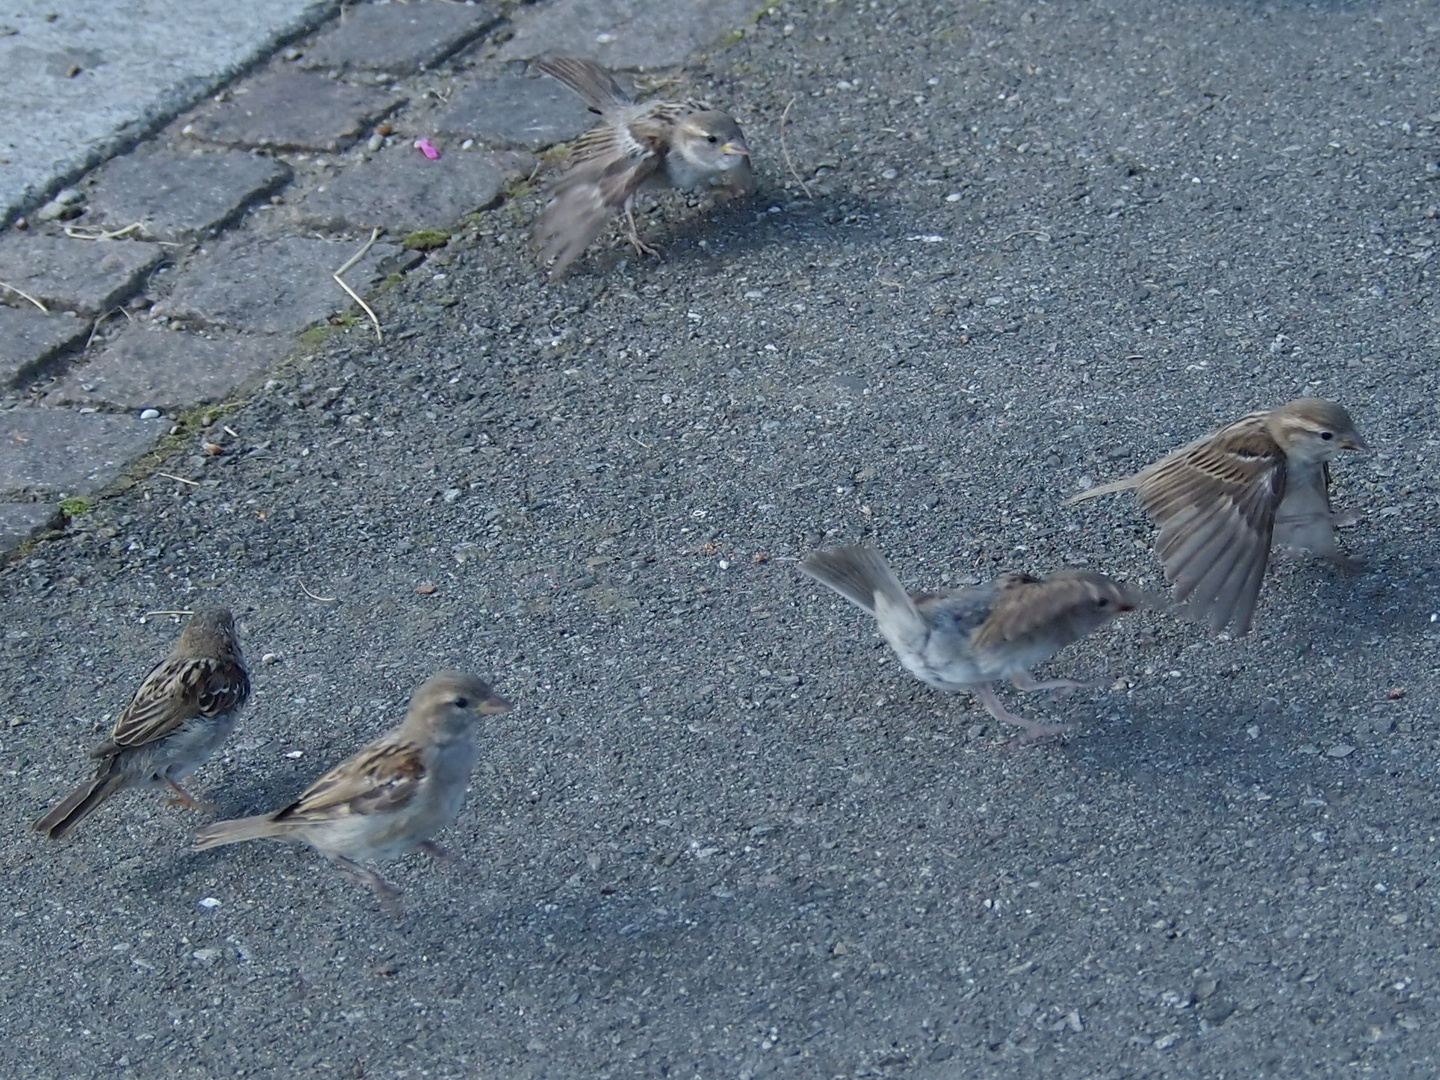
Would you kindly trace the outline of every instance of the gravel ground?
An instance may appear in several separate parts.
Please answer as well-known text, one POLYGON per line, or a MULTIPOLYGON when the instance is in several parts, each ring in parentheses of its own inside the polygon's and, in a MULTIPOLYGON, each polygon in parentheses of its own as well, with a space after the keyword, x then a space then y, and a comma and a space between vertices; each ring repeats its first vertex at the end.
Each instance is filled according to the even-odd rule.
POLYGON ((7 802, 0 1009, 7 1076, 302 1075, 414 1077, 1434 1077, 1440 1070, 1437 655, 1436 468, 1437 11, 1433 4, 833 4, 785 3, 689 75, 742 118, 766 185, 755 202, 706 211, 676 198, 644 219, 664 261, 636 260, 611 236, 552 287, 518 247, 538 192, 489 214, 379 302, 386 346, 361 326, 344 329, 158 465, 198 487, 149 474, 1 573, 7 802), (1377 452, 1336 462, 1337 502, 1360 519, 1343 535, 1362 572, 1283 563, 1266 584, 1254 633, 1232 642, 1156 613, 1127 619, 1064 653, 1047 671, 1117 677, 1117 689, 1024 700, 1029 711, 1079 725, 1066 746, 1013 750, 975 702, 910 681, 861 614, 795 572, 793 560, 822 541, 872 540, 914 587, 970 582, 1004 569, 1087 565, 1156 587, 1151 531, 1127 497, 1062 507, 1083 483, 1116 477, 1243 412, 1308 392, 1344 401, 1377 452), (184 848, 198 819, 137 794, 114 800, 62 846, 32 838, 26 824, 82 774, 83 751, 177 631, 163 611, 207 600, 235 606, 254 671, 255 698, 226 754, 197 777, 225 817, 274 806, 399 715, 411 687, 441 665, 477 670, 518 706, 495 720, 467 811, 443 839, 466 865, 409 860, 391 870, 409 909, 400 923, 309 852, 256 844, 193 855, 184 848), (777 121, 794 95, 785 142, 814 199, 786 177, 777 121))

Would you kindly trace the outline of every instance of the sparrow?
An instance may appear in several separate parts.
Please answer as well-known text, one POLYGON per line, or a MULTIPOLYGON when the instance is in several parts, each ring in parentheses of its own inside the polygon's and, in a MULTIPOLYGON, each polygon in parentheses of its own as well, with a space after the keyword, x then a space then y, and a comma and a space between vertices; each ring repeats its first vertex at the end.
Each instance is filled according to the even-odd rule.
POLYGON ((1318 398, 1299 398, 1272 410, 1253 412, 1186 446, 1129 477, 1080 492, 1070 503, 1122 490, 1135 489, 1142 509, 1161 528, 1155 546, 1177 601, 1186 603, 1217 632, 1233 625, 1235 636, 1248 632, 1272 546, 1345 562, 1335 542, 1336 516, 1331 508, 1329 461, 1341 450, 1369 450, 1347 411, 1338 404, 1318 398))
POLYGON ((672 187, 689 191, 725 187, 738 195, 755 189, 746 140, 733 117, 702 102, 656 100, 637 104, 604 67, 590 60, 570 57, 541 58, 535 66, 581 96, 602 121, 572 145, 567 170, 555 187, 533 230, 533 239, 543 263, 551 263, 550 279, 558 279, 618 210, 625 210, 628 240, 640 254, 657 255, 656 249, 640 240, 635 223, 633 200, 639 190, 672 187))
POLYGON ((1085 682, 1061 678, 1036 681, 1028 670, 1118 616, 1146 604, 1142 595, 1099 573, 1063 569, 1043 579, 1012 571, 999 576, 992 583, 948 592, 907 594, 879 552, 865 546, 852 546, 814 552, 801 559, 798 569, 874 615, 881 633, 908 671, 931 686, 948 691, 971 690, 995 719, 1023 728, 1021 743, 1067 732, 1068 726, 1041 723, 1006 711, 989 684, 1006 676, 1023 691, 1057 690, 1106 685, 1107 681, 1085 682))
POLYGON ((476 677, 447 669, 417 687, 402 723, 374 740, 314 782, 294 802, 273 813, 214 823, 196 832, 194 851, 255 839, 275 839, 309 844, 346 874, 370 886, 386 907, 393 907, 400 891, 362 863, 389 860, 416 849, 441 858, 447 853, 428 838, 457 819, 479 751, 477 718, 510 710, 513 706, 476 677))
POLYGON ((229 736, 250 693, 250 682, 230 610, 219 608, 194 612, 168 656, 149 672, 113 726, 110 737, 90 751, 90 758, 100 759, 93 779, 81 785, 32 825, 35 830, 57 841, 117 791, 132 787, 167 787, 174 792, 172 802, 192 808, 204 805, 181 787, 181 782, 213 755, 229 736))

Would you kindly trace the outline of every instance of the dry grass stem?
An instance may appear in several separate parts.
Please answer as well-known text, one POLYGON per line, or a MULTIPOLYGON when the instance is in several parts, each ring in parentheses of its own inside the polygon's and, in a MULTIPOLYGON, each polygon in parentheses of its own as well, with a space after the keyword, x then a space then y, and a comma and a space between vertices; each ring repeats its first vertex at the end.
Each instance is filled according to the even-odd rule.
POLYGON ((786 134, 788 116, 797 99, 793 95, 784 110, 780 122, 779 138, 783 157, 789 172, 800 186, 807 199, 813 199, 813 196, 806 182, 799 173, 794 164, 788 149, 786 134))
POLYGON ((309 597, 315 600, 323 602, 334 602, 339 598, 331 596, 321 596, 310 590, 303 581, 299 581, 300 589, 309 597))
POLYGON ((369 239, 364 246, 332 275, 339 286, 362 308, 373 324, 377 337, 377 341, 382 345, 384 340, 380 322, 371 308, 343 279, 342 275, 360 261, 375 243, 383 229, 375 226, 369 239))
POLYGON ((49 314, 48 308, 42 302, 19 289, 4 282, 0 282, 0 287, 19 296, 37 307, 42 313, 49 314))

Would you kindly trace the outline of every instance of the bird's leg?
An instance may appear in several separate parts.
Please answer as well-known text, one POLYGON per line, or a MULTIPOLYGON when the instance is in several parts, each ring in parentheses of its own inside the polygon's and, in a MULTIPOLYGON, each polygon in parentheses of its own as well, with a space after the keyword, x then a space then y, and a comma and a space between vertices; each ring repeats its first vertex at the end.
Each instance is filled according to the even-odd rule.
POLYGON ((1066 678, 1055 678, 1037 681, 1028 671, 1022 670, 1012 675, 1012 681, 1019 690, 1029 692, 1049 690, 1056 691, 1068 691, 1078 689, 1088 689, 1103 688, 1109 686, 1113 680, 1105 678, 1089 680, 1078 680, 1066 678))
POLYGON ((430 840, 425 840, 417 845, 417 850, 437 859, 469 873, 475 873, 473 865, 444 847, 430 840))
POLYGON ((400 890, 386 881, 377 873, 343 856, 332 856, 331 860, 343 874, 369 887, 376 895, 387 914, 397 919, 403 917, 404 911, 401 901, 402 894, 400 890))
POLYGON ((624 207, 627 224, 627 238, 638 254, 655 257, 659 255, 658 249, 644 242, 639 238, 634 211, 634 200, 633 196, 625 201, 624 207))
POLYGON ((1000 721, 1021 727, 1024 731, 1018 738, 1018 743, 1027 744, 1055 736, 1062 736, 1070 730, 1070 726, 1061 724, 1045 724, 1007 711, 988 683, 976 685, 972 688, 981 703, 994 718, 1000 721))
POLYGON ((417 850, 439 860, 451 862, 458 862, 458 857, 445 848, 431 840, 426 839, 417 845, 417 850))
POLYGON ((197 799, 189 793, 176 781, 167 775, 163 778, 165 782, 176 794, 166 799, 167 805, 178 806, 190 809, 209 811, 214 811, 216 808, 214 804, 202 799, 197 799))

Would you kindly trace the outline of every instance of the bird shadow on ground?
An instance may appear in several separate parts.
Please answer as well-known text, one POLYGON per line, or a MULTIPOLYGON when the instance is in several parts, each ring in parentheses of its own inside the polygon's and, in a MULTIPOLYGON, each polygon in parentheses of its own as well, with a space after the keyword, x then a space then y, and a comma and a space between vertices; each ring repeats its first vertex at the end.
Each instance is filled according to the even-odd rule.
MULTIPOLYGON (((1340 645, 1348 641, 1359 643, 1373 638, 1392 639, 1412 636, 1417 628, 1428 626, 1429 615, 1434 609, 1434 597, 1404 584, 1408 568, 1389 565, 1391 560, 1379 554, 1347 567, 1316 559, 1274 559, 1265 590, 1283 589, 1294 595, 1295 619, 1287 629, 1291 636, 1303 636, 1307 642, 1318 640, 1340 645)), ((1261 605, 1266 601, 1262 590, 1261 605)))
MULTIPOLYGON (((896 205, 862 197, 847 196, 843 203, 827 199, 793 201, 783 212, 769 213, 764 191, 752 198, 727 202, 706 213, 665 213, 663 203, 652 204, 641 223, 641 237, 661 250, 660 260, 699 274, 719 273, 729 259, 746 252, 799 248, 799 267, 808 264, 804 251, 837 248, 841 243, 861 247, 874 247, 882 240, 900 235, 907 227, 896 205)), ((608 250, 594 248, 588 255, 594 273, 609 274, 620 260, 635 257, 624 244, 608 250)))

